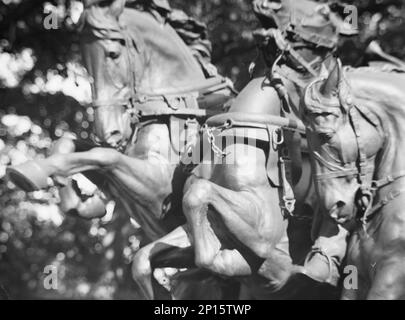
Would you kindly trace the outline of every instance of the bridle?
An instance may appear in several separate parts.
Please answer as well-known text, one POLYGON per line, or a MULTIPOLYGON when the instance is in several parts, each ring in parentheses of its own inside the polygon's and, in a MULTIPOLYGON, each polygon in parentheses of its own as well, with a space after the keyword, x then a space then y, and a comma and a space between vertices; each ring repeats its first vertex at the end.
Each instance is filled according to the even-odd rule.
MULTIPOLYGON (((116 41, 120 40, 124 42, 127 62, 127 79, 129 79, 129 85, 130 93, 127 99, 117 99, 113 98, 101 100, 96 100, 92 102, 92 107, 95 109, 107 109, 124 108, 126 113, 130 115, 132 122, 135 123, 139 122, 139 118, 137 117, 136 104, 138 98, 136 88, 136 70, 137 65, 134 60, 134 57, 130 54, 131 42, 139 53, 139 48, 135 45, 135 39, 133 39, 133 35, 130 35, 126 27, 120 25, 118 34, 122 36, 111 36, 111 34, 107 29, 107 34, 97 37, 102 40, 107 40, 116 41)), ((115 34, 117 34, 115 29, 115 34)), ((104 34, 100 32, 99 34, 104 34)))
MULTIPOLYGON (((137 85, 137 75, 139 72, 138 68, 140 64, 135 62, 135 55, 130 54, 132 48, 137 51, 140 56, 142 53, 143 39, 138 35, 136 30, 131 30, 131 34, 126 26, 119 21, 112 23, 101 24, 88 23, 87 26, 88 30, 93 37, 102 40, 109 40, 113 42, 119 41, 125 45, 125 54, 127 62, 127 78, 129 81, 129 95, 125 98, 112 98, 100 100, 92 100, 92 109, 110 109, 123 108, 130 117, 133 124, 139 122, 135 105, 137 98, 137 93, 136 89, 137 85)), ((87 12, 98 0, 85 2, 84 15, 92 13, 87 12)))
MULTIPOLYGON (((316 181, 326 180, 332 178, 341 178, 345 177, 356 176, 360 186, 356 195, 357 199, 358 215, 364 229, 367 233, 367 225, 372 219, 382 208, 401 194, 405 192, 405 189, 391 191, 388 196, 374 204, 374 199, 378 191, 382 188, 389 185, 398 180, 405 177, 405 170, 399 171, 389 175, 383 179, 375 180, 369 178, 370 174, 375 174, 375 165, 370 163, 374 158, 368 158, 365 148, 365 137, 361 134, 360 125, 361 117, 373 125, 376 129, 383 137, 383 142, 380 151, 384 150, 387 143, 387 138, 384 134, 380 122, 368 109, 354 102, 347 85, 341 80, 338 87, 339 97, 339 106, 328 106, 323 108, 326 112, 330 112, 330 108, 337 108, 346 110, 350 124, 356 138, 358 156, 355 161, 347 164, 345 168, 323 158, 319 153, 312 151, 311 153, 314 159, 322 165, 330 170, 330 172, 324 173, 319 173, 314 176, 316 181)), ((308 94, 311 88, 317 83, 323 81, 323 79, 318 79, 311 83, 305 93, 305 104, 308 108, 310 98, 308 94)), ((307 125, 308 132, 314 130, 307 125)), ((317 105, 316 109, 323 109, 317 105)), ((319 102, 319 98, 314 98, 319 102)))

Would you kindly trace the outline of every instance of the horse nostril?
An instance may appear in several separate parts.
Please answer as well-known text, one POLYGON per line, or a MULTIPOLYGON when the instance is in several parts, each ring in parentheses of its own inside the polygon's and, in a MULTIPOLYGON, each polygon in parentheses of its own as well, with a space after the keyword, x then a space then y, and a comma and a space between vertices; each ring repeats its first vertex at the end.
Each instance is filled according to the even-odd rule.
POLYGON ((110 135, 111 136, 120 136, 121 134, 122 133, 118 130, 115 130, 111 132, 110 135))
POLYGON ((345 202, 341 201, 338 201, 336 204, 337 208, 339 208, 339 209, 344 207, 345 206, 345 202))
POLYGON ((341 213, 341 211, 346 204, 342 201, 337 201, 334 205, 330 210, 329 213, 330 217, 336 220, 338 220, 341 213))

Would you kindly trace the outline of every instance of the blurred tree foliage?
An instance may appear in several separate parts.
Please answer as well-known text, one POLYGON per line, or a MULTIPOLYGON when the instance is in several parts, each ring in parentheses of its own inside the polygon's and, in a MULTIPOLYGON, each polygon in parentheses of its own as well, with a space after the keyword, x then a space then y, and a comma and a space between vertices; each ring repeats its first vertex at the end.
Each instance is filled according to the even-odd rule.
MULTIPOLYGON (((129 262, 138 244, 135 232, 124 215, 115 214, 107 219, 87 221, 64 215, 58 208, 58 193, 56 189, 28 194, 18 190, 3 178, 6 165, 20 163, 26 159, 46 155, 53 140, 68 132, 82 138, 88 138, 93 118, 89 106, 90 92, 85 73, 80 65, 80 55, 77 35, 72 26, 78 3, 73 0, 0 0, 0 297, 23 298, 138 298, 136 287, 130 277, 129 262), (44 267, 50 264, 59 266, 58 291, 48 291, 43 288, 44 267), (45 30, 43 23, 45 15, 44 10, 53 10, 59 14, 58 29, 45 30)), ((251 8, 251 0, 170 0, 172 6, 183 10, 207 24, 214 49, 213 61, 219 68, 220 72, 232 78, 240 89, 248 80, 248 66, 257 54, 251 33, 258 25, 251 8)), ((405 0, 346 0, 347 4, 353 4, 358 8, 360 34, 356 38, 343 40, 340 49, 341 56, 346 64, 358 65, 364 62, 364 49, 372 39, 378 39, 387 52, 405 60, 405 0)))

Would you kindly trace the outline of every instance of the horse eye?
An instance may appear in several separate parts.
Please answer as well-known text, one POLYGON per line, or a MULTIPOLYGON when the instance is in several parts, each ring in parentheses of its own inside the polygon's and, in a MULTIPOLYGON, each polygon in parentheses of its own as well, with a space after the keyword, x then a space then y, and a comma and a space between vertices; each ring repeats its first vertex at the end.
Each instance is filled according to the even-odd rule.
POLYGON ((115 41, 109 41, 106 46, 106 56, 114 60, 119 58, 121 55, 121 45, 119 42, 115 41))
POLYGON ((119 58, 121 54, 122 53, 118 50, 108 50, 107 53, 107 57, 112 59, 114 60, 119 58))
POLYGON ((324 142, 330 141, 333 137, 333 133, 331 132, 319 132, 318 135, 320 139, 324 142))

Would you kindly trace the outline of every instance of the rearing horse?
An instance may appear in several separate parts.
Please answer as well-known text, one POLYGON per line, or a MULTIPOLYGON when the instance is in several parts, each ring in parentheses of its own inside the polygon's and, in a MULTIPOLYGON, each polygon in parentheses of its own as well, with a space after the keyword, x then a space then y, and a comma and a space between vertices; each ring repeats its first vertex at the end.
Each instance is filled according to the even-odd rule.
MULTIPOLYGON (((136 256, 137 264, 145 267, 136 274, 146 287, 150 287, 150 265, 148 261, 165 245, 192 246, 195 251, 195 260, 197 265, 228 277, 237 277, 247 284, 251 294, 257 298, 270 298, 291 297, 301 288, 294 280, 298 274, 304 274, 319 281, 336 285, 339 275, 334 263, 323 262, 324 256, 319 250, 310 255, 306 266, 299 265, 300 260, 310 249, 311 244, 308 227, 306 237, 297 237, 304 245, 300 248, 301 258, 294 257, 289 241, 299 229, 294 228, 295 220, 291 215, 311 215, 316 209, 316 198, 312 188, 307 156, 300 151, 301 137, 288 131, 299 131, 299 99, 306 85, 326 71, 329 64, 323 60, 330 60, 334 44, 333 39, 337 40, 338 30, 323 13, 317 16, 313 13, 319 5, 308 1, 297 2, 283 1, 274 4, 276 9, 267 15, 280 16, 289 23, 289 17, 297 6, 304 18, 310 17, 325 30, 325 34, 310 36, 308 29, 294 36, 287 36, 277 29, 261 30, 266 39, 265 55, 270 51, 273 67, 270 73, 263 75, 265 68, 261 65, 256 66, 257 73, 233 103, 228 113, 207 119, 207 135, 212 144, 212 149, 204 152, 203 163, 195 170, 185 186, 183 207, 190 227, 175 231, 141 249, 136 256), (291 178, 287 178, 286 171, 290 166, 285 159, 282 151, 287 149, 292 163, 291 178), (291 191, 293 187, 297 200, 297 210, 293 211, 291 191), (208 177, 198 172, 205 165, 212 168, 208 177), (219 161, 211 163, 213 154, 220 157, 219 161), (307 37, 305 41, 297 36, 307 37), (279 138, 285 138, 285 145, 279 138), (279 117, 283 114, 287 119, 279 117)), ((341 235, 330 241, 341 241, 341 235)), ((316 233, 327 234, 328 229, 316 233)), ((280 29, 287 26, 279 23, 280 29)))
MULTIPOLYGON (((83 15, 83 29, 81 33, 81 42, 84 63, 92 79, 92 87, 95 112, 95 133, 100 146, 84 145, 77 141, 62 140, 57 146, 55 153, 43 160, 35 160, 14 168, 8 168, 8 175, 16 184, 29 191, 47 187, 49 177, 68 176, 81 172, 98 171, 108 179, 101 187, 140 225, 144 233, 143 244, 159 239, 186 221, 181 210, 182 186, 185 176, 179 168, 179 153, 183 152, 186 144, 192 143, 198 135, 199 123, 204 121, 207 111, 198 108, 202 106, 213 109, 219 108, 234 95, 232 88, 222 77, 206 78, 204 72, 188 47, 157 9, 141 10, 134 8, 125 8, 125 0, 109 1, 90 1, 83 15)), ((221 293, 217 288, 209 297, 214 298, 221 293)), ((204 289, 196 294, 204 295, 204 289)))
POLYGON ((344 227, 352 233, 347 255, 347 264, 355 267, 353 275, 357 281, 344 289, 342 299, 405 299, 405 213, 403 207, 405 203, 405 164, 402 152, 405 147, 405 96, 403 88, 405 81, 405 72, 388 72, 380 68, 343 69, 338 61, 334 70, 327 79, 318 79, 307 88, 302 107, 305 115, 304 119, 308 129, 308 143, 310 147, 317 187, 321 202, 329 217, 335 221, 336 229, 344 227))

